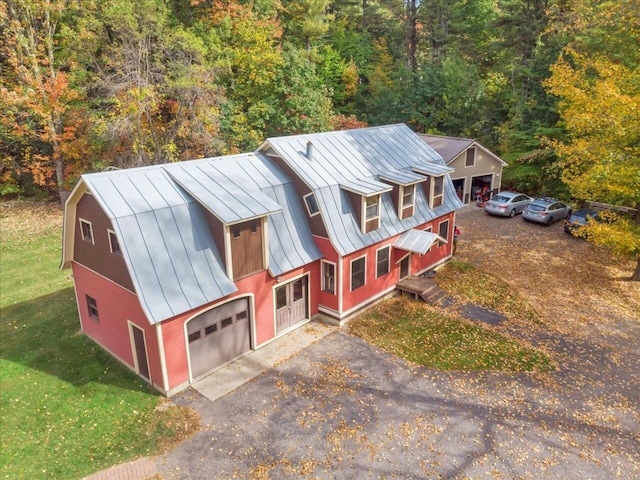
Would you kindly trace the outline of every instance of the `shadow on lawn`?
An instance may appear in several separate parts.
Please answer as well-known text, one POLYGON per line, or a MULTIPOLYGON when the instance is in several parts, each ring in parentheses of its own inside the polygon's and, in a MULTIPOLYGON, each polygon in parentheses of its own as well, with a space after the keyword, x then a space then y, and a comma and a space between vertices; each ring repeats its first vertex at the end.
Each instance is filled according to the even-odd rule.
POLYGON ((149 390, 148 385, 82 333, 80 327, 73 288, 69 287, 31 300, 4 307, 0 311, 0 358, 51 375, 75 386, 80 386, 96 383, 106 384, 130 390, 140 391, 149 390))

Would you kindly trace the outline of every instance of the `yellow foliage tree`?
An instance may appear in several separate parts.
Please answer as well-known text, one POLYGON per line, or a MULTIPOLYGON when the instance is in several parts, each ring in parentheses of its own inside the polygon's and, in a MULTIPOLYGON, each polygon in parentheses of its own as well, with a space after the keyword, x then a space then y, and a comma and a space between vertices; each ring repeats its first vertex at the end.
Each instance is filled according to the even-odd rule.
POLYGON ((562 123, 568 133, 566 139, 552 143, 559 157, 563 181, 568 185, 574 197, 584 201, 596 201, 626 208, 630 218, 610 218, 610 222, 590 223, 584 235, 593 242, 610 246, 614 251, 635 258, 638 262, 631 280, 640 281, 640 69, 636 58, 638 54, 633 46, 633 36, 629 37, 626 51, 619 43, 621 35, 617 35, 610 23, 598 23, 598 19, 614 17, 625 20, 625 24, 616 24, 617 29, 638 31, 640 15, 626 15, 629 0, 606 2, 608 11, 604 12, 601 5, 595 5, 586 0, 588 7, 581 13, 592 17, 581 19, 580 24, 586 26, 582 33, 589 41, 579 38, 567 47, 551 70, 552 74, 546 83, 548 90, 560 99, 559 107, 562 123), (609 39, 615 40, 617 47, 616 51, 605 48, 609 39))

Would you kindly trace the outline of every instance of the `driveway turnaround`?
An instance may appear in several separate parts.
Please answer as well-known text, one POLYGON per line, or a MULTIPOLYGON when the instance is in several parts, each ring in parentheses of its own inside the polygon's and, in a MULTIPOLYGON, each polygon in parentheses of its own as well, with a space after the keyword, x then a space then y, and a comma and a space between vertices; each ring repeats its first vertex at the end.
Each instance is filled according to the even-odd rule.
POLYGON ((346 479, 383 478, 495 478, 634 479, 640 477, 640 450, 637 351, 626 351, 626 358, 612 357, 613 352, 589 343, 540 338, 567 354, 565 365, 553 374, 525 374, 441 372, 407 363, 345 333, 333 333, 271 370, 213 402, 192 389, 175 398, 175 402, 196 409, 202 417, 203 430, 155 462, 163 478, 206 479, 272 479, 293 478, 346 479), (579 352, 597 355, 602 361, 583 369, 579 352))

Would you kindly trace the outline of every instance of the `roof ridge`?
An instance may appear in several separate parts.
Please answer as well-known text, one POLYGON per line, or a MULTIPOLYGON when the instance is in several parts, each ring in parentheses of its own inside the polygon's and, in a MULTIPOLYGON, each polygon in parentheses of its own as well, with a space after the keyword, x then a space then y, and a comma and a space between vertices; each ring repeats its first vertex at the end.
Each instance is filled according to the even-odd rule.
POLYGON ((419 133, 417 134, 424 137, 445 138, 456 140, 464 140, 473 142, 477 142, 477 140, 473 138, 463 137, 458 137, 446 135, 439 135, 423 133, 419 133))

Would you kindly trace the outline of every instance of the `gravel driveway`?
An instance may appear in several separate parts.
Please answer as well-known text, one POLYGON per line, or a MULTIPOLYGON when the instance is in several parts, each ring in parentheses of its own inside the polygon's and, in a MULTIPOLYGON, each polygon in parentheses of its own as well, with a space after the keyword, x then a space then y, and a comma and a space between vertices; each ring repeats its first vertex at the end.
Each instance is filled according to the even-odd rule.
POLYGON ((442 372, 410 364, 383 352, 344 332, 331 334, 294 357, 213 403, 190 389, 173 399, 177 403, 194 407, 202 417, 203 429, 176 449, 155 461, 163 478, 206 479, 259 479, 304 478, 337 479, 394 478, 497 478, 634 479, 640 477, 640 319, 640 288, 621 279, 630 274, 630 262, 612 262, 606 254, 585 243, 564 235, 560 222, 548 228, 514 219, 491 218, 472 208, 457 215, 462 236, 457 255, 501 275, 507 282, 524 292, 539 312, 543 323, 537 329, 514 320, 495 327, 547 350, 559 366, 550 374, 523 374, 442 372))

